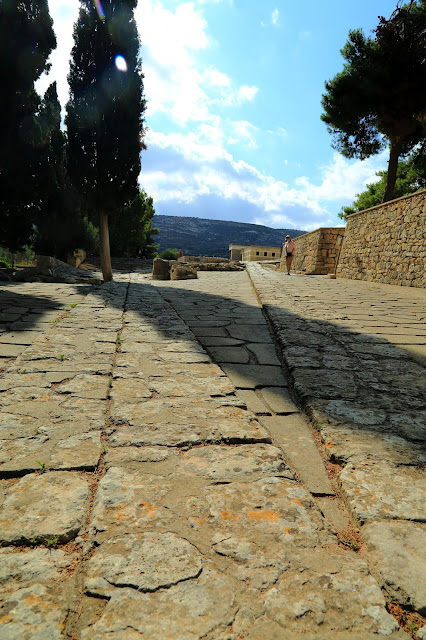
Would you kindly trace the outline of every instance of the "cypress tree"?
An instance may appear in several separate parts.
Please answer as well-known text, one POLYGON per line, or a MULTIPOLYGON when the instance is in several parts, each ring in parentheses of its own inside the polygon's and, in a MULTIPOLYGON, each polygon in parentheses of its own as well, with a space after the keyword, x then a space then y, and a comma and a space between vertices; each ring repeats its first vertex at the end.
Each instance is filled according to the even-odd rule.
POLYGON ((2 96, 0 102, 0 207, 2 214, 2 221, 0 227, 0 243, 12 250, 20 249, 24 244, 28 243, 33 232, 33 226, 40 212, 39 173, 40 152, 44 144, 42 128, 39 120, 41 101, 34 88, 34 83, 49 67, 47 60, 51 52, 57 45, 48 8, 47 0, 0 0, 0 85, 2 89, 2 96))
POLYGON ((143 116, 145 105, 139 48, 140 44, 133 12, 138 0, 101 0, 80 0, 81 4, 79 16, 74 29, 74 44, 69 75, 70 99, 67 105, 66 123, 68 134, 68 168, 73 183, 83 195, 87 208, 99 218, 101 264, 104 281, 112 280, 109 240, 108 220, 110 216, 119 215, 125 204, 138 195, 138 178, 140 171, 140 152, 144 133, 143 116))

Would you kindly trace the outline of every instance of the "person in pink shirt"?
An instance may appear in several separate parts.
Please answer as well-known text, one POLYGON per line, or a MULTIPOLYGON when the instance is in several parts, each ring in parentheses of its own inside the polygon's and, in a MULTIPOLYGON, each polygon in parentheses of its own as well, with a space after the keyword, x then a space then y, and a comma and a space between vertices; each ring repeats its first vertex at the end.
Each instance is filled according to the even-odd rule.
POLYGON ((287 275, 290 276, 290 271, 292 262, 295 254, 296 248, 295 243, 290 239, 292 238, 288 235, 287 234, 285 241, 284 248, 286 259, 287 275))

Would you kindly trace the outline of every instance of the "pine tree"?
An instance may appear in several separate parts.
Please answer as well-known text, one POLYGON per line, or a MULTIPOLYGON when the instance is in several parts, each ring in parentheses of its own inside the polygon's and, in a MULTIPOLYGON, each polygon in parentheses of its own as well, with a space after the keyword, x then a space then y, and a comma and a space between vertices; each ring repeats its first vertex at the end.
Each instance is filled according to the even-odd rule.
POLYGON ((38 191, 38 165, 40 157, 40 150, 44 144, 42 131, 39 119, 41 100, 34 88, 34 83, 49 67, 47 60, 51 52, 57 46, 48 9, 47 0, 0 0, 0 85, 2 89, 0 104, 0 207, 2 214, 2 223, 0 227, 0 243, 12 250, 20 249, 24 244, 28 243, 33 232, 33 226, 40 211, 40 195, 38 191))
POLYGON ((135 198, 138 192, 138 178, 140 171, 140 152, 144 133, 143 116, 145 105, 137 29, 133 13, 137 0, 104 0, 96 4, 91 0, 81 0, 80 14, 74 29, 74 44, 69 75, 70 99, 67 105, 66 121, 68 133, 68 168, 73 182, 83 195, 88 208, 99 216, 101 264, 104 280, 109 281, 112 277, 109 243, 108 220, 110 216, 119 215, 125 204, 135 198))
POLYGON ((111 251, 114 256, 152 258, 156 256, 156 248, 154 245, 154 237, 159 231, 157 228, 152 226, 152 220, 155 213, 153 205, 153 199, 142 190, 130 203, 126 204, 121 215, 113 217, 110 223, 110 229, 111 251))
POLYGON ((412 0, 409 4, 398 7, 388 20, 381 18, 378 26, 375 30, 375 38, 366 38, 360 30, 350 32, 348 41, 342 51, 345 62, 344 69, 325 85, 327 91, 322 100, 324 112, 321 117, 333 135, 335 148, 347 157, 357 157, 364 159, 376 153, 389 144, 390 151, 386 186, 383 196, 383 203, 393 197, 399 157, 405 157, 416 149, 421 154, 425 153, 426 130, 426 0, 412 0))

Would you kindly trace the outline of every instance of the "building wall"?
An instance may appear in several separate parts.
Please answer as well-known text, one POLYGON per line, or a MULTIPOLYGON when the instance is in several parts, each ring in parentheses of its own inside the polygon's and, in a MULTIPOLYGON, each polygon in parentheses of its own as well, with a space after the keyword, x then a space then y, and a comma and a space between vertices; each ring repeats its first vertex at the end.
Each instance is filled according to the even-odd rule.
MULTIPOLYGON (((293 240, 296 246, 295 256, 292 263, 292 269, 296 271, 300 271, 308 275, 325 275, 329 273, 334 273, 336 268, 336 260, 339 256, 341 245, 345 232, 345 228, 321 228, 298 237, 293 240)), ((280 265, 280 269, 286 270, 285 259, 284 247, 280 265)))
POLYGON ((234 244, 234 243, 229 245, 229 256, 231 260, 239 261, 242 260, 242 252, 243 248, 248 246, 249 245, 238 244, 234 244))
POLYGON ((242 261, 253 261, 274 260, 279 260, 281 255, 281 251, 280 247, 256 246, 246 246, 242 248, 242 261))
POLYGON ((426 190, 403 197, 352 215, 348 218, 345 237, 337 269, 337 277, 381 282, 390 284, 419 287, 426 287, 426 190))

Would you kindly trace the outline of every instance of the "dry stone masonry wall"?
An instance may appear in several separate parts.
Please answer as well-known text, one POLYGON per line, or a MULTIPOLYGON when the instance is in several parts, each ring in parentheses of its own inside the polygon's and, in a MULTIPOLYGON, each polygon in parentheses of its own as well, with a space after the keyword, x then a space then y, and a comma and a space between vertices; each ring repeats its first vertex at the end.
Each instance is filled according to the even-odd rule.
POLYGON ((348 219, 345 238, 337 270, 337 277, 381 282, 389 284, 417 287, 426 287, 426 243, 425 239, 426 215, 426 189, 415 194, 394 200, 385 204, 351 215, 348 219))
MULTIPOLYGON (((291 267, 296 271, 301 271, 308 275, 325 275, 335 272, 336 264, 345 232, 345 228, 321 228, 298 237, 294 240, 296 247, 296 253, 291 267)), ((285 269, 285 252, 283 252, 280 269, 285 269)))

